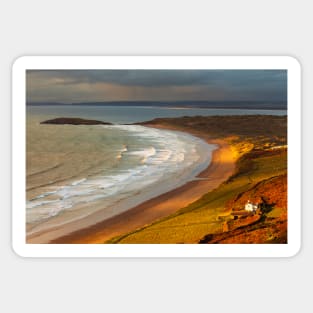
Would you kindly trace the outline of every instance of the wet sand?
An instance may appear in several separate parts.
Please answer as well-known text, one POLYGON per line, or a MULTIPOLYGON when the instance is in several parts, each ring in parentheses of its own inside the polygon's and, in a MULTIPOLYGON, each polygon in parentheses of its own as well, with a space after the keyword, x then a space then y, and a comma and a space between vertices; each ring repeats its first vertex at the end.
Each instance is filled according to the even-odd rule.
MULTIPOLYGON (((191 134, 199 137, 211 144, 218 144, 218 149, 214 150, 212 157, 212 161, 206 170, 200 173, 196 179, 180 187, 149 200, 122 213, 113 217, 76 231, 64 236, 61 236, 56 239, 50 240, 50 243, 61 243, 66 244, 70 243, 83 244, 90 244, 103 243, 112 238, 126 233, 142 227, 171 214, 197 200, 203 195, 219 186, 223 182, 233 173, 235 168, 236 156, 231 147, 225 142, 221 140, 213 140, 209 138, 204 134, 192 132, 191 134)), ((169 126, 157 125, 146 125, 145 126, 183 131, 184 130, 169 126)), ((36 243, 36 239, 27 241, 31 243, 36 243)), ((99 220, 101 220, 101 214, 99 214, 99 220)))

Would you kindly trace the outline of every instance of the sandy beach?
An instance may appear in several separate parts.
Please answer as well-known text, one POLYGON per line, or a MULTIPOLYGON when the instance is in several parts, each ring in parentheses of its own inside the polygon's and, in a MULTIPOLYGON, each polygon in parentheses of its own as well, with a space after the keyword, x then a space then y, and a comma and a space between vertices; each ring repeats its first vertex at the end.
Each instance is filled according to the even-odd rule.
MULTIPOLYGON (((56 239, 50 240, 50 243, 75 243, 80 244, 99 243, 103 243, 112 238, 126 233, 150 224, 159 219, 167 216, 175 212, 200 198, 203 195, 219 186, 223 182, 232 174, 235 168, 236 155, 230 146, 225 142, 221 140, 214 140, 202 134, 192 132, 191 134, 200 137, 209 143, 218 145, 218 148, 213 152, 212 161, 206 170, 200 173, 196 179, 180 187, 149 200, 126 211, 113 217, 76 231, 64 236, 61 236, 56 239)), ((174 127, 159 125, 144 125, 147 126, 182 131, 174 127)), ((37 243, 36 238, 29 238, 28 243, 37 243)), ((97 217, 101 221, 101 213, 94 215, 94 221, 97 217)), ((56 228, 54 236, 58 233, 56 228)), ((39 237, 40 240, 44 239, 39 237)))

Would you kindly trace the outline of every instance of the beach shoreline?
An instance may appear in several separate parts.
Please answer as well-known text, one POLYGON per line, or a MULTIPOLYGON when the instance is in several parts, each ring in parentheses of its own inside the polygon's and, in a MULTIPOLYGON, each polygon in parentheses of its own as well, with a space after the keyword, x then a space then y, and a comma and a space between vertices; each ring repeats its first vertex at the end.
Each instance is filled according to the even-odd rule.
MULTIPOLYGON (((172 214, 201 198, 206 193, 216 188, 230 177, 235 170, 236 154, 230 145, 225 141, 221 139, 214 139, 205 134, 182 129, 171 125, 146 124, 143 126, 178 131, 182 131, 194 136, 198 137, 210 144, 214 144, 219 147, 212 152, 212 159, 208 167, 201 172, 195 179, 179 187, 144 202, 131 208, 124 212, 102 221, 98 222, 68 234, 49 240, 49 243, 72 244, 95 244, 104 243, 114 237, 119 236, 143 227, 172 214)), ((29 239, 28 243, 35 243, 37 242, 29 239)))
MULTIPOLYGON (((153 134, 161 142, 165 143, 159 147, 156 144, 155 158, 146 156, 146 150, 150 155, 151 148, 149 148, 153 143, 148 141, 141 149, 137 148, 133 151, 144 152, 145 159, 142 159, 139 165, 145 173, 141 173, 135 168, 134 174, 127 186, 125 175, 120 185, 119 180, 111 181, 115 194, 111 197, 105 197, 106 193, 111 192, 102 189, 98 190, 99 196, 96 201, 82 201, 73 209, 64 210, 50 218, 39 221, 31 222, 26 224, 26 239, 28 243, 47 243, 52 240, 80 230, 86 228, 117 215, 146 201, 161 195, 169 191, 177 188, 192 180, 206 168, 211 162, 212 151, 217 147, 214 145, 209 145, 201 139, 184 132, 169 130, 169 131, 137 125, 126 126, 122 125, 117 125, 125 128, 129 134, 132 134, 134 126, 139 134, 136 138, 140 138, 141 133, 145 135, 153 134), (163 154, 165 150, 165 163, 162 162, 163 154), (173 158, 172 164, 166 160, 173 158), (148 167, 151 163, 152 171, 148 167)), ((124 155, 122 161, 127 162, 127 155, 124 155)), ((35 194, 41 202, 41 195, 35 194)), ((130 146, 129 150, 131 155, 133 147, 130 146)), ((51 192, 51 188, 45 191, 51 192)), ((78 198, 76 201, 78 202, 82 199, 78 198)), ((65 186, 72 186, 65 183, 65 186)), ((70 194, 70 191, 63 191, 70 194)), ((81 191, 77 188, 76 192, 81 191)))

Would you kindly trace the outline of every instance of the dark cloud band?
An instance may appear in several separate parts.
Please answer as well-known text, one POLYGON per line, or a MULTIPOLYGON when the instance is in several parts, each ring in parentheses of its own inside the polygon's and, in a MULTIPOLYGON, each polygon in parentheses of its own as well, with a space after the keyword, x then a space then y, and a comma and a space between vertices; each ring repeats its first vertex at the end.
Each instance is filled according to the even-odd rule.
MULTIPOLYGON (((180 95, 184 88, 193 89, 202 93, 201 99, 206 100, 213 100, 214 90, 224 94, 228 100, 236 100, 240 99, 240 94, 245 99, 247 94, 253 100, 263 100, 268 99, 284 101, 287 96, 287 70, 31 70, 27 72, 27 84, 28 94, 34 97, 39 94, 44 98, 45 91, 48 97, 51 97, 52 93, 57 100, 57 93, 61 86, 71 86, 71 92, 76 89, 78 90, 82 84, 87 85, 92 89, 99 84, 109 84, 115 86, 134 88, 140 87, 143 94, 146 87, 147 94, 144 96, 149 98, 149 90, 157 88, 160 88, 160 92, 164 92, 164 88, 171 88, 171 93, 177 93, 176 98, 181 100, 183 95, 180 95), (48 87, 43 88, 44 82, 47 82, 48 87)), ((147 100, 157 100, 157 94, 153 92, 153 98, 147 100)), ((67 99, 70 101, 70 94, 67 99)), ((171 95, 172 100, 175 95, 171 95)))

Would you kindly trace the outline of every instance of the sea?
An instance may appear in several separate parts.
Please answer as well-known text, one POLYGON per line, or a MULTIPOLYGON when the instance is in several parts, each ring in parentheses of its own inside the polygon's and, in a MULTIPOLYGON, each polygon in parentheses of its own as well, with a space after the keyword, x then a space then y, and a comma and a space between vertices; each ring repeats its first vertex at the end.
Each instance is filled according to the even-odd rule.
POLYGON ((109 218, 149 199, 176 188, 193 179, 210 164, 215 145, 208 144, 201 139, 182 132, 156 129, 137 125, 127 125, 160 117, 166 117, 257 114, 286 115, 286 110, 251 110, 229 109, 183 108, 121 106, 63 105, 42 105, 26 107, 26 219, 28 235, 80 219, 101 210, 105 218, 109 218), (76 117, 106 121, 115 125, 58 125, 40 124, 40 122, 57 117, 76 117))

